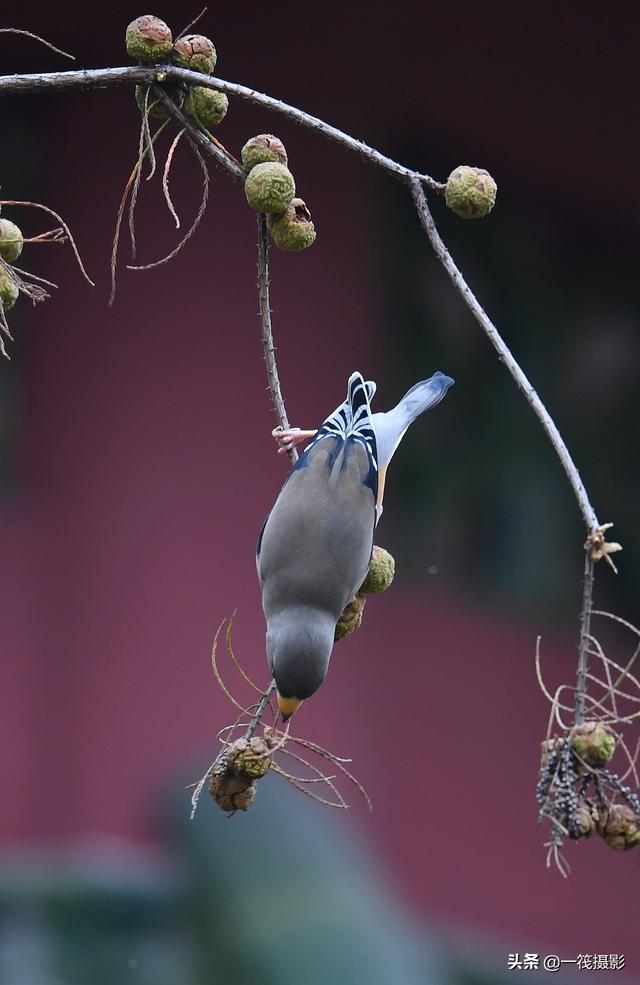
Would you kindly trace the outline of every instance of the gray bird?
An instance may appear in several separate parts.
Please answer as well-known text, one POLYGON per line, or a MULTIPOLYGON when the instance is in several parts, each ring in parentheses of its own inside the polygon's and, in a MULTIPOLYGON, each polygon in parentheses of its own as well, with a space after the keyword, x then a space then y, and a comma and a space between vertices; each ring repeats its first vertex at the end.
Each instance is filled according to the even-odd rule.
POLYGON ((266 641, 267 657, 276 685, 280 712, 286 721, 320 686, 326 677, 338 619, 365 579, 371 559, 374 529, 381 514, 386 469, 410 423, 442 399, 454 380, 440 372, 412 387, 391 412, 372 414, 370 403, 377 385, 356 372, 349 377, 346 400, 325 420, 318 432, 294 430, 274 433, 283 451, 300 442, 312 438, 292 470, 257 540, 257 566, 267 627, 266 641))

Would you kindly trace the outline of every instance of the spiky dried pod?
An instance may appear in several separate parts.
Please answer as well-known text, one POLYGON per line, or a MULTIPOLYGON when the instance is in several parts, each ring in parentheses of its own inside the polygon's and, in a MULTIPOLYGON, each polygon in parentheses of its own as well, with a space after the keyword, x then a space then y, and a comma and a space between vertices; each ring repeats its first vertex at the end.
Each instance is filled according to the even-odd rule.
POLYGON ((364 582, 360 589, 361 592, 370 593, 377 593, 382 592, 389 588, 393 580, 395 573, 395 561, 392 555, 383 548, 374 544, 369 570, 364 582))
POLYGON ((494 208, 497 191, 497 186, 493 178, 485 169, 467 166, 458 166, 450 174, 446 184, 445 193, 446 205, 462 218, 470 219, 481 218, 487 215, 494 208))
POLYGON ((245 182, 245 194, 248 204, 258 211, 265 213, 280 213, 285 212, 295 195, 295 182, 292 174, 284 165, 274 162, 265 162, 252 168, 245 182))
POLYGON ((616 804, 610 807, 605 811, 601 813, 600 820, 596 830, 609 847, 617 851, 626 851, 640 845, 640 821, 632 809, 625 805, 616 804))
POLYGON ((227 112, 229 104, 228 97, 222 92, 198 86, 193 86, 188 90, 184 108, 186 115, 199 122, 206 128, 210 128, 219 124, 224 118, 227 112))
POLYGON ((0 257, 8 263, 12 263, 19 258, 23 249, 23 236, 21 231, 18 226, 9 220, 5 219, 0 219, 0 257))
POLYGON ((244 145, 241 152, 243 167, 248 174, 257 164, 271 162, 280 163, 286 167, 288 163, 287 153, 283 143, 279 138, 271 134, 259 134, 249 139, 244 145))
POLYGON ((570 740, 573 751, 585 762, 591 767, 600 768, 612 759, 616 748, 616 739, 614 734, 608 726, 596 721, 588 721, 573 727, 570 733, 570 740))
POLYGON ((143 64, 156 64, 168 60, 172 50, 172 32, 166 23, 159 18, 152 15, 144 15, 137 18, 129 24, 126 30, 126 43, 127 51, 131 57, 143 64))
POLYGON ((251 739, 241 738, 232 743, 225 752, 225 758, 230 768, 236 772, 252 779, 259 779, 265 776, 270 768, 272 761, 270 754, 270 747, 265 739, 254 735, 251 739))
POLYGON ((304 201, 298 198, 294 198, 284 213, 271 214, 268 219, 268 227, 276 247, 287 252, 299 252, 314 244, 316 237, 316 231, 309 211, 304 201))
POLYGON ((19 295, 19 289, 17 284, 11 276, 8 271, 0 267, 0 301, 5 312, 12 309, 19 295))
POLYGON ((221 809, 227 812, 239 811, 247 811, 254 802, 257 790, 255 780, 251 779, 245 775, 241 774, 229 773, 231 774, 213 775, 209 785, 209 792, 221 809))
POLYGON ((177 66, 207 75, 213 74, 217 61, 217 52, 212 41, 204 35, 192 34, 178 39, 173 47, 172 60, 177 66))
POLYGON ((364 595, 358 594, 346 606, 336 625, 334 637, 335 642, 349 635, 359 628, 361 624, 363 616, 363 610, 366 603, 366 599, 364 595))

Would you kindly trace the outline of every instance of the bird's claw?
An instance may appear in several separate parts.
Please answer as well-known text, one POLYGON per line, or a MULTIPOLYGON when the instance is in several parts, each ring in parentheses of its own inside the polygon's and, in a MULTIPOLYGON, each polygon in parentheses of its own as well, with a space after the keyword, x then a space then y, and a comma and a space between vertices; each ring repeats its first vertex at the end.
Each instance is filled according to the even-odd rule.
POLYGON ((317 432, 293 427, 285 430, 279 426, 273 430, 272 434, 278 446, 278 454, 287 454, 297 445, 306 441, 315 436, 317 432))

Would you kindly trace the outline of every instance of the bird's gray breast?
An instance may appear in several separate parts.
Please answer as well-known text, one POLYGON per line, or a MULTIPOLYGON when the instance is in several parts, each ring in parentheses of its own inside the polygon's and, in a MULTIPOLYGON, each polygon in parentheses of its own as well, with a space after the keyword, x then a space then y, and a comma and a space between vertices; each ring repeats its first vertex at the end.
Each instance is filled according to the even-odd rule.
POLYGON ((323 609, 337 621, 345 606, 364 580, 370 562, 375 516, 375 504, 372 489, 365 484, 370 465, 367 453, 361 442, 328 437, 315 446, 290 476, 266 522, 260 543, 259 568, 263 590, 263 606, 267 619, 290 605, 306 605, 323 609))

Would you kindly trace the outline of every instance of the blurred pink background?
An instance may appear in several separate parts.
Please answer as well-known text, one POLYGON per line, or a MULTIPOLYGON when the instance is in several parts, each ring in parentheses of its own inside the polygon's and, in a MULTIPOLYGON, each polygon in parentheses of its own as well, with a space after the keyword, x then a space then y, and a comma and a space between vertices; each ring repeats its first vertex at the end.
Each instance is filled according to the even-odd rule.
MULTIPOLYGON (((274 425, 260 347, 255 286, 255 219, 238 188, 213 168, 210 204, 202 226, 180 256, 156 272, 128 272, 129 245, 123 229, 116 302, 107 307, 110 240, 121 190, 136 158, 138 120, 132 93, 122 90, 2 98, 11 116, 11 143, 4 142, 3 195, 41 200, 65 215, 97 286, 93 291, 80 279, 69 250, 24 248, 23 265, 61 284, 52 301, 31 311, 22 301, 12 321, 17 341, 1 376, 14 382, 14 449, 0 512, 2 627, 2 850, 60 846, 105 831, 144 846, 163 846, 154 817, 158 798, 185 768, 205 769, 216 751, 216 731, 234 717, 210 674, 209 655, 213 631, 237 607, 236 649, 253 676, 265 684, 264 625, 254 563, 255 536, 287 473, 269 435, 274 425)), ((378 541, 395 553, 399 574, 389 594, 369 601, 361 631, 335 648, 328 682, 293 722, 298 732, 353 758, 353 768, 375 802, 372 816, 357 804, 339 823, 350 826, 392 876, 395 890, 423 919, 482 936, 506 949, 625 952, 631 972, 639 966, 632 912, 637 893, 636 859, 608 851, 600 841, 567 848, 574 874, 566 881, 546 865, 534 795, 540 741, 546 732, 548 708, 535 683, 532 658, 538 632, 552 680, 573 679, 583 535, 575 517, 566 532, 575 599, 560 618, 484 600, 469 587, 426 515, 419 573, 403 564, 402 482, 391 469, 378 541)), ((302 17, 285 4, 275 20, 266 9, 213 8, 201 24, 219 48, 219 76, 254 86, 318 114, 411 165, 432 172, 428 149, 436 147, 440 179, 459 162, 484 164, 496 176, 505 203, 524 195, 548 204, 551 240, 572 212, 596 223, 603 243, 633 229, 639 215, 631 178, 636 138, 634 32, 612 11, 520 11, 484 4, 434 10, 412 3, 397 12, 329 5, 302 17), (405 159, 423 145, 425 158, 405 159)), ((355 367, 378 381, 377 408, 386 409, 415 381, 441 368, 459 381, 443 404, 416 424, 397 456, 425 463, 438 436, 433 483, 459 453, 450 426, 465 390, 456 361, 389 369, 403 336, 392 322, 381 328, 379 283, 393 230, 379 220, 408 196, 387 177, 322 138, 234 99, 218 136, 236 155, 247 136, 269 130, 284 138, 301 193, 314 213, 319 241, 302 256, 271 253, 274 324, 284 394, 292 423, 313 427, 340 401, 347 376, 355 367)), ((122 41, 125 24, 141 11, 119 1, 100 13, 28 5, 10 19, 76 53, 79 66, 128 64, 122 41)), ((156 181, 142 185, 138 215, 139 262, 156 259, 176 240, 156 181)), ((67 68, 65 62, 25 41, 2 38, 4 71, 67 68)), ((182 148, 171 184, 184 223, 198 206, 198 167, 182 148)), ((473 283, 499 320, 500 305, 488 274, 473 283)), ((157 12, 179 30, 192 11, 167 2, 157 12)), ((37 215, 5 210, 31 234, 43 228, 37 215)), ((479 332, 453 294, 447 302, 467 333, 479 332)), ((451 290, 436 267, 430 266, 434 292, 451 290)), ((482 251, 483 229, 467 227, 473 250, 482 251)), ((505 384, 505 416, 521 398, 505 384)), ((563 483, 558 464, 547 455, 550 482, 563 483)), ((500 363, 485 354, 490 373, 502 381, 500 363)), ((584 465, 585 482, 601 467, 595 458, 584 465)), ((595 506, 609 520, 608 501, 595 506)), ((497 468, 487 447, 486 470, 497 468)))

